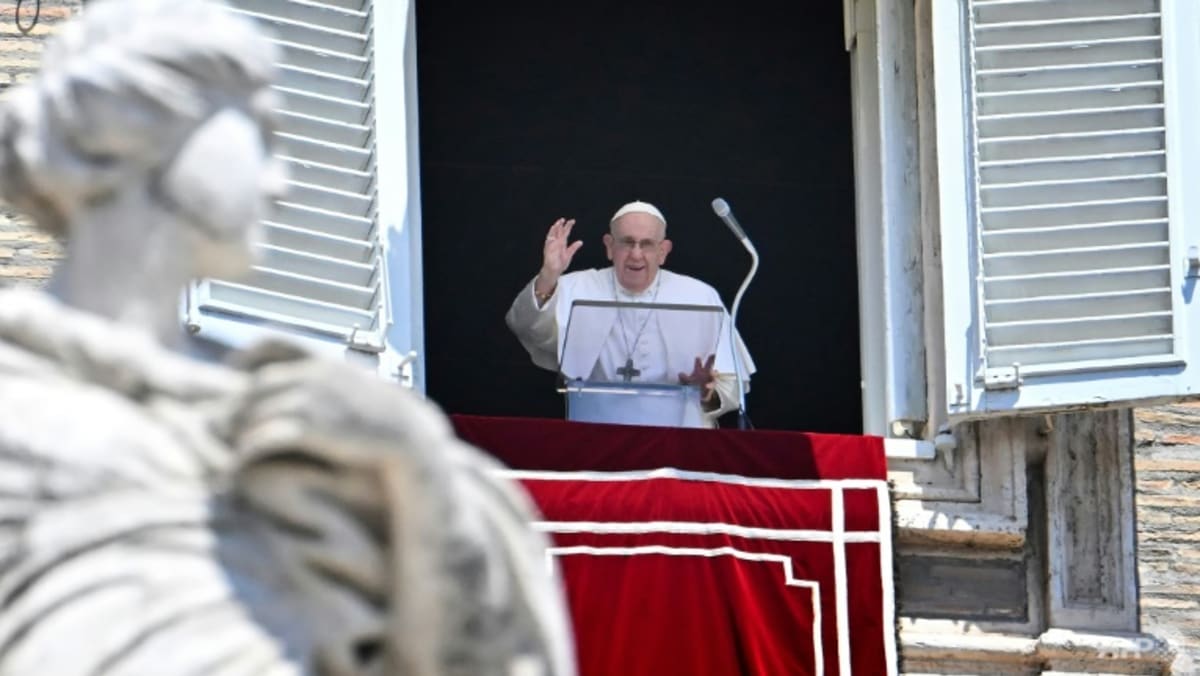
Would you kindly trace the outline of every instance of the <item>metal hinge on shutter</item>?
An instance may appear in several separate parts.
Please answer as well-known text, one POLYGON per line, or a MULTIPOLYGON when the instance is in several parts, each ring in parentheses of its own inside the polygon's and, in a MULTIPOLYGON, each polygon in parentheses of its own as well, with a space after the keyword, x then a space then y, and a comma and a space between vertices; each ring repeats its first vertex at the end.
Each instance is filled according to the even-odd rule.
POLYGON ((347 346, 351 349, 374 354, 382 353, 385 349, 385 346, 381 337, 378 332, 372 331, 365 331, 356 327, 352 329, 347 339, 347 346))
POLYGON ((989 391, 1018 389, 1023 382, 1020 375, 1020 365, 1015 363, 1010 366, 984 368, 982 375, 982 382, 984 389, 989 391))

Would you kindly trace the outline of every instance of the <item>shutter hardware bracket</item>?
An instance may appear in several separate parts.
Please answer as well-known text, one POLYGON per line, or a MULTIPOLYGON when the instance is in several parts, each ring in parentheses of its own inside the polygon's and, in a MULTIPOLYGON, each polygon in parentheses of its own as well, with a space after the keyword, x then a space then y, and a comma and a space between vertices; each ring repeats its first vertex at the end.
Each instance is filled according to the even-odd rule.
POLYGON ((347 338, 347 346, 352 349, 364 352, 377 354, 383 352, 385 347, 381 338, 378 334, 372 331, 364 331, 355 326, 347 338))
POLYGON ((1014 363, 1012 366, 1002 367, 995 367, 985 368, 983 374, 983 385, 985 390, 1003 390, 1018 389, 1023 382, 1020 373, 1020 367, 1018 363, 1014 363))
POLYGON ((1187 261, 1188 267, 1185 277, 1188 279, 1196 279, 1200 278, 1200 248, 1194 245, 1188 247, 1187 254, 1187 261))

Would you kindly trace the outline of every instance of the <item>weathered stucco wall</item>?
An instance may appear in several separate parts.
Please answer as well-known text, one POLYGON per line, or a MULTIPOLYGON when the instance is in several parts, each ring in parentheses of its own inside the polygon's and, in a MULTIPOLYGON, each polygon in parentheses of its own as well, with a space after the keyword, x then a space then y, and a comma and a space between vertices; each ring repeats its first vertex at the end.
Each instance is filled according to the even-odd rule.
POLYGON ((1138 410, 1135 415, 1135 460, 1139 574, 1141 589, 1140 607, 1143 630, 1169 639, 1179 652, 1174 673, 1183 674, 1200 673, 1200 402, 1138 410))
MULTIPOLYGON (((52 33, 80 8, 81 0, 42 0, 36 25, 25 35, 17 28, 17 0, 0 0, 0 95, 12 85, 28 79, 37 69, 42 51, 44 38, 52 33)), ((20 216, 6 204, 0 201, 0 285, 24 284, 31 285, 41 284, 49 277, 53 263, 61 254, 61 248, 53 238, 34 229, 28 219, 20 216)), ((27 0, 21 6, 21 25, 28 27, 33 20, 37 3, 27 0)))

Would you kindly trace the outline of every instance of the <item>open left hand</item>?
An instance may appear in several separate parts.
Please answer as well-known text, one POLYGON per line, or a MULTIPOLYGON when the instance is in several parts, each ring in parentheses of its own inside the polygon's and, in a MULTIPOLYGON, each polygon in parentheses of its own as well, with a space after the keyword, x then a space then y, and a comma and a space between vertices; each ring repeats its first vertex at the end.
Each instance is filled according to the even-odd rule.
POLYGON ((702 364, 700 356, 695 358, 693 369, 691 373, 680 372, 678 375, 680 384, 701 387, 701 399, 706 402, 711 400, 714 395, 715 381, 718 372, 714 369, 715 354, 711 354, 702 364))

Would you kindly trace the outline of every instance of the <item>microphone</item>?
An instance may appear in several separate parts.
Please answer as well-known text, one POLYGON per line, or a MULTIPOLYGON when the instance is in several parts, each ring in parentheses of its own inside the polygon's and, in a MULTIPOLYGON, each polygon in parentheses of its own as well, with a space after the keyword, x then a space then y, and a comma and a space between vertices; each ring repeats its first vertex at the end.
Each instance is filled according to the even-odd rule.
POLYGON ((722 198, 718 197, 712 201, 712 208, 714 212, 730 229, 738 240, 743 242, 743 244, 747 244, 748 240, 742 228, 734 216, 728 203, 722 198))
POLYGON ((756 273, 759 265, 759 257, 755 248, 734 216, 728 203, 722 198, 718 197, 712 201, 712 208, 717 217, 725 223, 751 256, 752 264, 748 274, 737 293, 731 310, 729 328, 729 338, 739 399, 739 429, 747 429, 748 421, 744 382, 742 374, 741 355, 737 338, 736 321, 743 296, 756 273))

